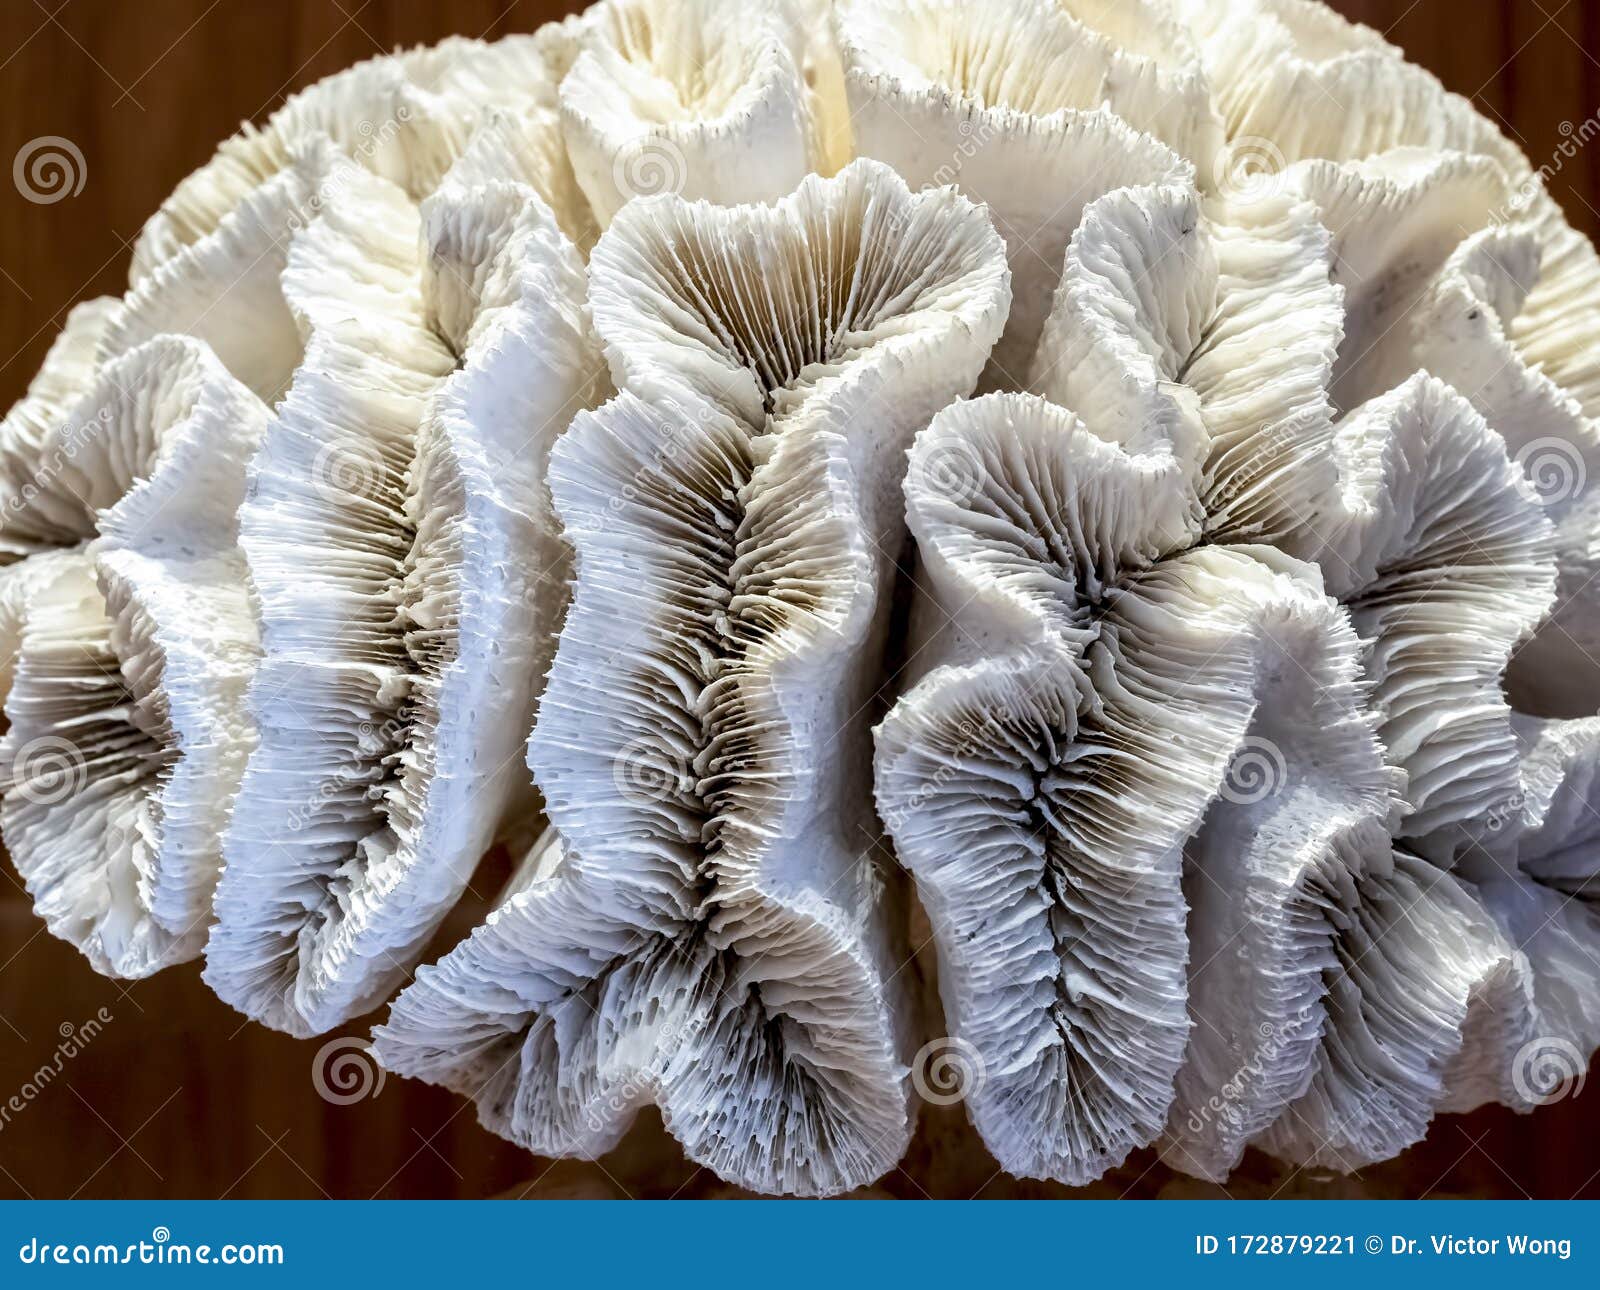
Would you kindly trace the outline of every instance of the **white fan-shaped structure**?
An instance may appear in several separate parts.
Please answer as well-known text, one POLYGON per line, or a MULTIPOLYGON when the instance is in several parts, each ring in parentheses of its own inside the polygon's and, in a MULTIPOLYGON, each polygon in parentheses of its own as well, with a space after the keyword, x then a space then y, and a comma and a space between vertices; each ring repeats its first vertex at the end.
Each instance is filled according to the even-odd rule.
POLYGON ((907 486, 908 509, 925 565, 924 656, 932 668, 899 703, 878 732, 878 806, 927 906, 939 947, 946 1024, 977 1052, 983 1074, 968 1104, 990 1148, 1009 1171, 1083 1184, 1157 1136, 1169 1117, 1189 1036, 1184 850, 1218 797, 1248 807, 1250 795, 1229 785, 1235 757, 1250 757, 1277 720, 1323 732, 1322 756, 1268 773, 1292 777, 1293 814, 1276 803, 1227 840, 1242 847, 1258 832, 1257 865, 1339 867, 1342 833, 1386 809, 1388 783, 1355 687, 1356 639, 1323 594, 1316 572, 1264 549, 1202 544, 1198 522, 1183 533, 1174 473, 1198 474, 1160 438, 1122 445, 1095 436, 1066 411, 1034 398, 994 396, 947 410, 918 441, 907 486), (1313 859, 1285 825, 1291 817, 1328 852, 1313 859))
POLYGON ((846 158, 839 135, 847 129, 836 57, 809 0, 759 0, 733 5, 724 0, 605 0, 583 15, 576 59, 558 91, 565 136, 579 182, 602 227, 632 198, 669 193, 728 204, 767 200, 792 190, 809 172, 833 173, 846 158))
POLYGON ((39 375, 0 424, 0 833, 47 926, 109 974, 141 975, 205 951, 205 981, 249 1016, 301 1036, 350 1022, 405 983, 491 847, 527 856, 487 922, 400 993, 376 1039, 385 1064, 462 1092, 491 1129, 548 1156, 605 1152, 651 1104, 694 1160, 751 1189, 821 1196, 872 1182, 898 1161, 954 1050, 977 1132, 1012 1173, 1085 1184, 1147 1145, 1172 1169, 1224 1181, 1253 1144, 1295 1167, 1359 1169, 1416 1143, 1436 1115, 1495 1101, 1526 1112, 1581 1082, 1600 1032, 1600 259, 1545 188, 1571 149, 1539 169, 1483 115, 1375 33, 1310 0, 606 0, 535 33, 394 51, 303 88, 183 181, 138 235, 126 293, 72 310, 39 375))
POLYGON ((249 699, 260 736, 231 822, 205 976, 220 995, 250 1015, 297 1034, 323 1031, 379 1002, 411 967, 433 929, 459 896, 509 807, 526 801, 518 758, 562 595, 563 559, 543 478, 552 440, 593 394, 600 364, 584 305, 585 269, 548 207, 530 187, 509 183, 468 189, 448 181, 420 213, 396 187, 360 171, 291 249, 283 284, 307 331, 306 355, 266 435, 240 525, 263 623, 263 657, 249 699))
POLYGON ((1196 55, 1183 44, 1167 45, 1171 25, 1154 5, 1064 5, 1054 0, 1001 0, 976 6, 956 0, 840 0, 834 14, 857 153, 888 162, 914 186, 953 184, 974 200, 986 203, 1006 243, 1015 285, 1013 309, 984 379, 985 386, 1019 389, 1025 382, 1067 243, 1085 207, 1098 196, 1127 185, 1192 182, 1194 167, 1185 157, 1208 156, 1220 140, 1220 126, 1212 119, 1196 55), (1117 27, 1099 32, 1072 12, 1090 9, 1117 27))
MULTIPOLYGON (((513 36, 493 42, 457 38, 364 61, 294 94, 260 128, 248 123, 221 145, 212 160, 184 180, 142 230, 134 249, 131 278, 136 286, 188 246, 210 235, 308 146, 326 142, 357 165, 397 185, 418 201, 431 191, 491 114, 506 114, 525 120, 554 112, 557 85, 575 57, 573 24, 551 24, 530 36, 513 36)), ((332 195, 335 184, 318 193, 318 203, 332 195)))
POLYGON ((1340 363, 1339 401, 1345 407, 1373 398, 1422 367, 1468 395, 1539 487, 1559 527, 1561 586, 1555 610, 1513 669, 1510 686, 1520 702, 1546 716, 1588 715, 1600 677, 1600 619, 1594 564, 1600 505, 1589 479, 1600 447, 1600 257, 1587 239, 1570 227, 1526 157, 1485 116, 1370 30, 1350 24, 1312 0, 1251 0, 1242 6, 1193 0, 1203 56, 1233 147, 1250 156, 1255 183, 1301 185, 1322 205, 1358 297, 1340 363))
POLYGON ((268 410, 197 341, 162 336, 107 364, 45 449, 61 470, 39 477, 38 509, 50 511, 59 550, 35 554, 12 570, 26 594, 17 610, 18 647, 5 698, 8 727, 0 745, 0 833, 46 924, 109 975, 141 976, 196 955, 203 943, 221 859, 220 837, 252 741, 241 700, 258 648, 236 536, 246 461, 264 431, 268 410))
POLYGON ((866 723, 885 648, 893 570, 905 531, 895 491, 908 438, 941 405, 972 386, 1004 316, 1009 282, 1000 241, 979 211, 950 191, 914 196, 887 167, 859 161, 830 182, 812 178, 776 206, 719 208, 664 197, 630 204, 602 238, 591 265, 594 313, 621 395, 576 423, 554 450, 552 488, 576 557, 575 593, 528 755, 560 838, 536 851, 492 922, 400 996, 377 1041, 385 1064, 471 1093, 486 1124, 545 1154, 594 1154, 614 1144, 640 1105, 654 1100, 692 1158, 757 1189, 815 1195, 867 1183, 896 1160, 909 1135, 906 1013, 897 991, 893 888, 874 850, 866 723))

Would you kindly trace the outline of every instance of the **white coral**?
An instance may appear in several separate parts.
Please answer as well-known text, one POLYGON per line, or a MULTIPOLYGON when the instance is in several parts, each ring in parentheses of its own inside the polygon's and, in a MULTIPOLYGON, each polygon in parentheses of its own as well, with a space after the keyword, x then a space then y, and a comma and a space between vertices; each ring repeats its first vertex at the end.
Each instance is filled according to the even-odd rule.
POLYGON ((541 198, 521 184, 469 189, 447 183, 421 213, 385 181, 358 173, 327 204, 323 217, 292 244, 283 284, 306 329, 306 353, 256 459, 241 535, 260 604, 264 651, 249 700, 260 735, 231 823, 205 977, 226 1000, 270 1024, 302 1034, 324 1030, 386 997, 465 886, 508 808, 523 797, 516 761, 548 653, 543 644, 561 600, 562 559, 543 478, 552 439, 592 394, 598 363, 583 302, 583 266, 541 198), (430 329, 418 248, 425 218, 434 313, 430 329))
POLYGON ((859 161, 831 182, 812 179, 775 206, 722 209, 659 197, 627 206, 597 246, 591 269, 596 321, 622 394, 572 427, 556 447, 551 484, 577 559, 574 596, 528 755, 560 838, 538 851, 494 922, 400 996, 378 1042, 385 1064, 459 1087, 474 1086, 484 1121, 543 1153, 600 1152, 616 1141, 639 1104, 654 1100, 692 1157, 757 1189, 815 1195, 873 1180, 898 1158, 909 1133, 905 1012, 897 990, 892 891, 874 853, 865 712, 880 673, 902 519, 892 486, 909 436, 939 406, 971 387, 1003 319, 1009 288, 999 240, 976 209, 949 192, 914 197, 887 167, 859 161), (515 1071, 494 1075, 466 1031, 495 1037, 490 1063, 515 1056, 515 1071))
POLYGON ((1006 1169, 1084 1183, 1148 1143, 1173 1167, 1220 1180, 1254 1143, 1297 1165, 1357 1168, 1416 1142, 1437 1112, 1541 1102, 1548 1050, 1576 1069, 1600 1043, 1600 491, 1600 256, 1565 220, 1533 164, 1486 119, 1382 38, 1310 0, 608 0, 530 35, 398 51, 327 77, 224 143, 146 223, 123 295, 79 306, 0 433, 0 830, 47 924, 108 973, 143 974, 206 950, 205 980, 251 1017, 306 1035, 378 1006, 409 975, 490 845, 533 848, 487 923, 400 994, 377 1040, 385 1062, 471 1096, 489 1127, 549 1155, 604 1151, 651 1102, 694 1159, 756 1189, 823 1195, 872 1181, 896 1162, 911 1133, 916 1031, 901 883, 872 806, 929 914, 947 1033, 979 1066, 967 1109, 1006 1169))
POLYGON ((1015 303, 985 380, 990 386, 1014 388, 1023 385, 1069 238, 1092 199, 1125 185, 1186 181, 1194 171, 1181 155, 1188 148, 1208 158, 1221 130, 1212 120, 1196 56, 1185 47, 1156 55, 1168 33, 1154 5, 1123 6, 1120 21, 1140 30, 1138 53, 1095 31, 1055 0, 1005 0, 977 5, 954 0, 843 0, 835 14, 856 151, 889 163, 913 184, 955 184, 965 195, 987 204, 1006 243, 1013 271, 1015 303))
POLYGON ((809 0, 760 0, 735 6, 719 0, 606 0, 582 16, 575 61, 559 88, 561 112, 575 173, 602 227, 631 198, 667 193, 734 204, 764 200, 791 190, 812 170, 831 175, 841 162, 839 138, 844 110, 832 48, 808 17, 809 0))
POLYGON ((18 647, 5 699, 9 727, 0 743, 5 792, 0 821, 7 846, 46 922, 107 974, 141 976, 200 952, 221 860, 220 838, 252 740, 240 701, 256 657, 258 638, 246 595, 237 531, 245 464, 266 426, 266 407, 226 373, 208 348, 192 340, 162 336, 107 364, 48 447, 58 470, 39 476, 35 505, 51 500, 62 546, 12 567, 8 580, 21 583, 18 647))
MULTIPOLYGON (((1010 1171, 1083 1184, 1162 1131, 1188 1038, 1183 849, 1216 798, 1238 797, 1227 783, 1233 758, 1286 725, 1311 724, 1325 732, 1332 755, 1268 773, 1291 776, 1298 826, 1314 835, 1339 817, 1384 809, 1386 784, 1354 693, 1355 638, 1324 597, 1314 571, 1248 548, 1199 543, 1198 525, 1175 536, 1160 496, 1175 465, 1169 454, 1125 451, 1093 435, 1067 413, 1037 399, 993 397, 947 410, 919 440, 907 484, 908 505, 926 567, 933 670, 898 704, 878 733, 878 802, 903 860, 917 877, 939 944, 947 1022, 975 1049, 987 1073, 970 1106, 990 1148, 1010 1171), (966 468, 953 487, 946 462, 966 468)), ((1231 839, 1238 846, 1258 829, 1288 847, 1285 824, 1255 819, 1231 839)))

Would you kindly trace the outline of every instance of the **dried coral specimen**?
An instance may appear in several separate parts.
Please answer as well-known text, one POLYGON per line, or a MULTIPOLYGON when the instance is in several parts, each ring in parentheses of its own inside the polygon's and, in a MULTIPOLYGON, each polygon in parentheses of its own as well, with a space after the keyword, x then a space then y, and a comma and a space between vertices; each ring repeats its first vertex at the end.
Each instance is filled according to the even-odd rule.
POLYGON ((265 428, 267 409, 201 343, 161 336, 106 364, 75 410, 42 445, 55 470, 39 473, 24 525, 35 541, 47 532, 56 544, 11 567, 9 580, 24 581, 16 654, 5 702, 9 725, 0 745, 5 791, 0 820, 7 848, 52 931, 82 949, 99 971, 138 977, 200 952, 221 860, 220 839, 252 739, 239 704, 258 651, 237 542, 245 463, 265 428))
POLYGON ((562 560, 543 478, 553 436, 592 395, 598 362, 583 301, 583 265, 539 195, 523 184, 464 189, 447 182, 420 213, 395 187, 356 173, 327 202, 321 219, 293 241, 283 283, 306 325, 306 353, 263 441, 240 526, 262 617, 263 657, 252 684, 249 708, 260 735, 228 830, 226 871, 219 889, 205 977, 223 998, 269 1024, 303 1034, 322 1031, 386 998, 462 890, 509 807, 525 799, 516 762, 548 653, 543 644, 560 603, 562 560), (419 256, 425 220, 434 311, 430 320, 419 256))
POLYGON ((1345 408, 1377 396, 1421 367, 1452 383, 1472 400, 1540 487, 1560 527, 1562 591, 1554 611, 1514 669, 1511 683, 1529 709, 1555 717, 1589 713, 1599 681, 1600 629, 1592 538, 1600 519, 1590 478, 1600 434, 1600 255, 1566 221, 1527 158, 1485 117, 1378 36, 1307 0, 1252 0, 1243 6, 1191 0, 1201 11, 1202 49, 1230 135, 1253 159, 1248 165, 1290 166, 1280 180, 1306 186, 1341 247, 1345 284, 1356 294, 1342 356, 1339 395, 1345 408), (1326 94, 1349 110, 1319 113, 1308 105, 1326 94))
POLYGON ((974 200, 986 203, 1007 244, 1013 270, 1014 304, 985 383, 1011 389, 1023 385, 1070 235, 1093 198, 1124 186, 1191 180, 1195 171, 1184 155, 1208 160, 1222 133, 1211 112, 1196 55, 1177 26, 1153 5, 1075 6, 1048 0, 1010 0, 973 6, 956 0, 842 0, 834 14, 857 151, 893 165, 911 184, 953 184, 974 200), (1087 8, 1122 28, 1120 33, 1100 33, 1072 11, 1087 8))
POLYGON ((904 540, 895 482, 909 436, 940 406, 972 386, 1005 315, 1008 277, 999 240, 978 210, 948 191, 915 197, 887 167, 858 161, 833 181, 810 180, 774 207, 719 208, 655 198, 627 206, 599 242, 590 266, 596 321, 622 394, 572 426, 557 446, 550 479, 576 559, 574 596, 528 755, 559 837, 536 851, 493 921, 405 992, 377 1036, 384 1063, 472 1093, 486 1122, 544 1154, 605 1151, 641 1105, 654 1100, 691 1157, 757 1190, 810 1194, 840 1191, 874 1180, 899 1157, 909 1134, 906 1012, 896 987, 897 943, 867 787, 868 712, 881 673, 895 558, 904 540))
POLYGON ((842 104, 831 91, 838 78, 837 58, 807 0, 768 0, 738 5, 712 0, 616 0, 588 11, 578 22, 577 54, 558 91, 566 141, 577 177, 602 226, 631 198, 667 192, 729 204, 767 200, 792 190, 809 172, 833 173, 844 160, 842 104))
MULTIPOLYGON (((1331 755, 1295 768, 1294 829, 1319 842, 1322 856, 1265 853, 1262 862, 1337 865, 1338 825, 1384 802, 1385 783, 1354 692, 1355 638, 1323 596, 1316 574, 1258 549, 1200 542, 1186 478, 1195 465, 1155 445, 1115 446, 1048 402, 994 397, 947 410, 918 442, 907 484, 908 504, 927 576, 930 671, 898 705, 879 731, 878 800, 901 858, 916 876, 941 949, 941 988, 952 1035, 972 1045, 986 1074, 969 1104, 990 1148, 1011 1172, 1084 1183, 1162 1131, 1188 1039, 1183 848, 1227 783, 1234 754, 1305 722, 1325 730, 1331 755)), ((1279 800, 1233 824, 1228 841, 1253 859, 1252 833, 1284 844, 1288 803, 1279 800)))
POLYGON ((1365 643, 1365 699, 1388 763, 1402 774, 1403 805, 1386 820, 1391 839, 1346 880, 1319 888, 1314 906, 1298 911, 1318 955, 1327 954, 1315 1027, 1287 1008, 1245 1016, 1281 1064, 1288 1030, 1321 1035, 1315 1053, 1294 1070, 1294 1093, 1269 1124, 1248 1122, 1251 1106, 1239 1098, 1235 1117, 1174 1123, 1167 1158, 1191 1171, 1223 1177, 1243 1146, 1242 1122, 1258 1132, 1257 1143, 1297 1164, 1353 1169, 1390 1156, 1421 1137, 1436 1109, 1466 1109, 1488 1096, 1515 1097, 1508 1076, 1512 1056, 1532 1036, 1527 963, 1490 919, 1470 888, 1446 872, 1456 828, 1506 811, 1515 794, 1520 765, 1499 683, 1508 657, 1547 611, 1555 581, 1551 528, 1498 438, 1458 393, 1420 374, 1340 421, 1333 446, 1342 488, 1312 525, 1318 561, 1365 643))
MULTIPOLYGON (((185 179, 142 230, 134 251, 131 278, 136 285, 185 248, 211 234, 309 145, 323 143, 419 200, 433 190, 459 153, 470 148, 485 122, 497 116, 537 120, 555 112, 556 86, 575 55, 568 26, 554 23, 532 36, 516 36, 492 43, 459 39, 362 62, 290 97, 260 129, 248 123, 220 146, 214 159, 185 179)), ((565 150, 552 159, 551 171, 560 174, 565 150)))
POLYGON ((204 952, 206 981, 246 1015, 299 1035, 327 1031, 391 998, 496 841, 527 855, 487 923, 398 993, 376 1042, 388 1066, 459 1090, 491 1129, 548 1156, 605 1152, 652 1103, 695 1161, 757 1191, 829 1195, 877 1180, 907 1147, 928 1052, 955 1045, 973 1082, 956 1092, 1004 1169, 1085 1184, 1145 1146, 1179 1171, 1224 1180, 1252 1144, 1296 1165, 1355 1170, 1418 1141, 1436 1114, 1495 1101, 1527 1111, 1580 1078, 1600 1039, 1600 501, 1600 263, 1518 147, 1379 36, 1308 0, 608 0, 535 34, 396 52, 322 80, 230 139, 155 212, 136 242, 127 293, 80 306, 0 432, 0 831, 47 925, 109 974, 140 975, 204 952), (921 899, 937 961, 937 1001, 913 990, 907 891, 921 899))

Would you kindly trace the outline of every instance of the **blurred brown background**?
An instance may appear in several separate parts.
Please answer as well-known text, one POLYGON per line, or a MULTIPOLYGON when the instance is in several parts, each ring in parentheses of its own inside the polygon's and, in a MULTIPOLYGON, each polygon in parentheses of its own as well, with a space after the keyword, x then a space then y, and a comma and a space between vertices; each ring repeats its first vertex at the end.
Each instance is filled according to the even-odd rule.
MULTIPOLYGON (((0 1197, 132 1196, 251 1197, 483 1196, 504 1193, 716 1195, 716 1179, 684 1163, 657 1124, 644 1121, 626 1145, 598 1166, 542 1163, 482 1130, 461 1100, 399 1078, 345 1106, 323 1099, 312 1082, 321 1040, 297 1042, 243 1021, 202 987, 195 964, 131 985, 98 978, 73 950, 47 936, 8 862, 0 882, 0 1103, 26 1086, 24 1109, 0 1121, 0 1197), (92 1035, 46 1084, 30 1083, 41 1065, 52 1064, 69 1026, 92 1035), (104 1007, 112 1019, 96 1033, 80 1029, 104 1007)), ((86 296, 122 290, 132 238, 163 197, 245 118, 262 119, 287 93, 363 57, 454 33, 490 38, 528 29, 579 6, 552 0, 0 0, 0 162, 40 135, 64 136, 84 154, 84 189, 50 206, 28 203, 11 184, 0 184, 0 405, 19 397, 70 304, 86 296)), ((1498 122, 1542 166, 1567 136, 1600 107, 1600 0, 1333 0, 1343 13, 1377 27, 1498 122)), ((1497 1110, 1437 1121, 1426 1144, 1353 1180, 1290 1176, 1253 1154, 1230 1188, 1236 1194, 1600 1197, 1600 1089, 1523 1118, 1497 1110)), ((907 1197, 1065 1194, 1001 1176, 956 1110, 931 1112, 905 1166, 884 1180, 881 1191, 907 1197)), ((1580 229, 1600 233, 1600 148, 1563 160, 1550 185, 1580 229)), ((1141 1154, 1094 1192, 1099 1195, 1206 1194, 1141 1154)), ((477 922, 501 877, 492 860, 436 944, 441 950, 477 922)))

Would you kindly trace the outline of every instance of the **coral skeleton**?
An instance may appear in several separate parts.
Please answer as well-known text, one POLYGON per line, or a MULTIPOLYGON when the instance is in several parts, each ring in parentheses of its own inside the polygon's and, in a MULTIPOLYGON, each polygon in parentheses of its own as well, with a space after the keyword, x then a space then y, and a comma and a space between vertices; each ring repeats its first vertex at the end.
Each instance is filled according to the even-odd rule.
POLYGON ((1485 117, 1377 35, 1308 0, 605 0, 537 33, 394 52, 302 89, 177 186, 136 239, 126 293, 78 305, 0 431, 0 835, 46 926, 109 976, 140 977, 197 958, 207 985, 250 1019, 304 1037, 372 1017, 379 1061, 468 1098, 486 1127, 544 1157, 602 1155, 652 1106, 690 1159, 750 1191, 813 1196, 870 1186, 907 1153, 936 1051, 960 1049, 965 1115, 1004 1171, 1085 1186, 1142 1151, 1193 1177, 1225 1182, 1252 1147, 1293 1166, 1353 1172, 1421 1141, 1435 1116, 1495 1102, 1528 1113, 1583 1079, 1600 1032, 1600 259, 1545 189, 1545 175, 1485 117), (521 858, 483 923, 451 948, 436 935, 494 848, 521 858))

